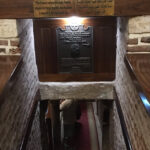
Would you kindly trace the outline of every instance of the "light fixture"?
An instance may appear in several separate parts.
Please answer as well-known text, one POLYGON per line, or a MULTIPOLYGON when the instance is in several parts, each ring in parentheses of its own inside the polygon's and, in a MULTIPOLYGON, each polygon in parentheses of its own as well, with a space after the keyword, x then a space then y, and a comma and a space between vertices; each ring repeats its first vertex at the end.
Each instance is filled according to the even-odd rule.
POLYGON ((73 17, 65 18, 66 25, 82 25, 85 18, 75 16, 71 16, 73 17))

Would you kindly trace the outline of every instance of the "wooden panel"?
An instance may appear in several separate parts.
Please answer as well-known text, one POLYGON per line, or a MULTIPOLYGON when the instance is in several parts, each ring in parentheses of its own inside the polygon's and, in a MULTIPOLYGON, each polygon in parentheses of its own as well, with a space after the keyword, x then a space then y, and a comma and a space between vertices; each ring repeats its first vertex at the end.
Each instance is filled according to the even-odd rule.
POLYGON ((17 65, 19 61, 20 57, 21 56, 0 56, 0 94, 2 93, 3 89, 10 78, 12 74, 12 73, 17 65))
POLYGON ((31 0, 0 0, 0 18, 7 18, 5 19, 9 18, 7 19, 14 18, 33 18, 33 1, 31 0))
POLYGON ((137 79, 139 83, 142 87, 148 97, 149 101, 150 99, 150 83, 149 85, 150 77, 150 54, 129 54, 128 53, 127 58, 132 68, 133 73, 135 74, 137 79))
POLYGON ((116 73, 93 73, 91 74, 39 74, 39 80, 42 82, 54 81, 58 82, 65 81, 110 81, 114 80, 115 74, 116 73))
POLYGON ((150 54, 128 54, 126 57, 125 61, 128 69, 129 69, 130 74, 133 80, 133 82, 142 101, 146 109, 150 116, 150 83, 149 85, 150 77, 150 54))
POLYGON ((149 8, 150 4, 150 0, 115 0, 115 16, 133 16, 150 14, 150 10, 149 8))
POLYGON ((47 79, 47 81, 96 81, 113 80, 115 76, 115 70, 116 42, 116 19, 113 17, 109 17, 105 18, 103 17, 101 18, 97 18, 85 19, 84 21, 84 25, 87 26, 93 26, 93 40, 94 38, 93 44, 94 66, 94 70, 93 74, 58 74, 57 67, 57 53, 56 32, 56 28, 60 26, 64 28, 65 22, 63 19, 37 20, 34 20, 35 45, 36 49, 36 54, 39 76, 40 74, 40 80, 44 81, 44 75, 47 79))

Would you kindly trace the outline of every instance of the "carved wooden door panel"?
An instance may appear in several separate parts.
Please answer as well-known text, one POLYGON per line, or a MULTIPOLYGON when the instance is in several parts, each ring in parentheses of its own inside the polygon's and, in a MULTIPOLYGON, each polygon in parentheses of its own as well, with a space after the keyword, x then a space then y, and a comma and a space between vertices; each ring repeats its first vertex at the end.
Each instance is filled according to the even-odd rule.
POLYGON ((35 41, 36 57, 38 69, 39 77, 40 81, 110 81, 114 79, 115 77, 116 38, 116 17, 101 17, 99 18, 93 18, 85 19, 83 25, 74 26, 66 25, 65 20, 61 19, 54 19, 34 20, 34 29, 35 41))

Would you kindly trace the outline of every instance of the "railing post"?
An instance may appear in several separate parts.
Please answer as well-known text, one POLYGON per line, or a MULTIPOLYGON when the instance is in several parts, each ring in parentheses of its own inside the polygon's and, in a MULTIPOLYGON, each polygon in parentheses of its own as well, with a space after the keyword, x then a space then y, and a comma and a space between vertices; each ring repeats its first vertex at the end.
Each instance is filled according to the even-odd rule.
POLYGON ((46 100, 42 100, 44 101, 40 101, 40 125, 41 135, 41 139, 42 149, 45 150, 51 150, 50 147, 49 139, 48 138, 48 134, 46 122, 45 117, 46 109, 47 111, 48 101, 46 100))
POLYGON ((60 118, 59 103, 60 103, 58 99, 56 102, 56 99, 55 101, 51 101, 52 116, 52 129, 53 143, 53 150, 60 150, 61 146, 61 129, 60 118))

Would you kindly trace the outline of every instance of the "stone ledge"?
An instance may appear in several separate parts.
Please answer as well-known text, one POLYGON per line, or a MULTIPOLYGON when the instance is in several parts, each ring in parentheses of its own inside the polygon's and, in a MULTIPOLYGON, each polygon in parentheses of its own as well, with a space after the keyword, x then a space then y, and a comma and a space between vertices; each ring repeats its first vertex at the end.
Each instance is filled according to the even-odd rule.
POLYGON ((143 33, 141 34, 146 33, 150 33, 150 24, 149 26, 150 22, 150 16, 148 15, 146 16, 142 16, 134 17, 129 19, 129 33, 131 34, 135 33, 133 34, 143 33))
POLYGON ((39 83, 41 98, 43 100, 48 99, 53 100, 70 98, 73 99, 85 100, 96 99, 106 99, 110 100, 113 99, 113 91, 114 83, 112 82, 41 82, 39 83))

